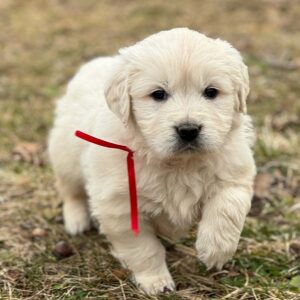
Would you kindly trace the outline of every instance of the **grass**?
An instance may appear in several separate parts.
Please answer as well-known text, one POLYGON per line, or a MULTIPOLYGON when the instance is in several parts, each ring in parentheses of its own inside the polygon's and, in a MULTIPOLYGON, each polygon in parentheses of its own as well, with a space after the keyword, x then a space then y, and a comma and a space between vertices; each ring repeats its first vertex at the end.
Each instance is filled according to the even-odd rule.
POLYGON ((155 31, 178 26, 188 26, 215 37, 219 36, 231 42, 242 52, 249 67, 251 82, 251 92, 248 102, 249 113, 253 116, 257 132, 257 142, 254 149, 259 172, 266 173, 271 182, 265 188, 265 195, 259 195, 253 205, 258 207, 247 219, 237 253, 221 272, 209 271, 197 260, 193 246, 195 238, 195 230, 185 239, 175 244, 168 244, 168 264, 177 285, 177 292, 171 295, 160 295, 151 299, 300 299, 300 196, 300 138, 299 134, 300 96, 299 78, 300 66, 300 8, 297 1, 255 0, 242 3, 236 0, 224 1, 157 1, 124 1, 120 0, 104 1, 89 0, 84 1, 0 0, 0 47, 1 51, 0 70, 0 299, 149 299, 131 284, 129 272, 121 268, 117 261, 109 255, 107 241, 94 230, 83 236, 71 238, 65 234, 61 218, 61 202, 55 190, 52 170, 49 165, 39 163, 42 150, 32 152, 24 163, 24 152, 19 162, 12 154, 15 147, 30 143, 43 149, 53 117, 54 100, 64 91, 66 83, 82 63, 96 56, 115 53, 118 48, 132 43, 155 31), (59 260, 52 253, 58 240, 66 240, 72 247, 75 253, 71 257, 59 260), (41 228, 46 232, 45 236, 37 237, 33 235, 34 228, 41 228))

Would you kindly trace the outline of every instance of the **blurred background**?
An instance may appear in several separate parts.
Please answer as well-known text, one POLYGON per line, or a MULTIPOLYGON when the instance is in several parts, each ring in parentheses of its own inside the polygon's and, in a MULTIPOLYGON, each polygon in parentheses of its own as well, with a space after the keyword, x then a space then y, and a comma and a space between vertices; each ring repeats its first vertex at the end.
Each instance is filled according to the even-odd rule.
POLYGON ((159 296, 158 299, 299 299, 300 285, 300 179, 299 175, 300 157, 300 83, 300 0, 260 0, 244 1, 232 0, 188 1, 86 0, 0 0, 0 287, 0 299, 97 299, 148 299, 130 283, 130 274, 119 265, 107 252, 108 245, 104 238, 93 231, 82 237, 70 238, 64 233, 61 216, 61 202, 55 190, 53 175, 47 160, 46 149, 47 136, 52 123, 55 100, 62 94, 68 81, 83 63, 97 56, 115 54, 119 48, 134 43, 155 32, 175 27, 189 27, 213 37, 219 37, 228 41, 241 51, 250 73, 251 91, 248 101, 248 110, 253 118, 257 134, 257 140, 254 150, 259 172, 256 179, 252 210, 247 220, 238 251, 233 260, 220 272, 213 271, 207 272, 202 264, 197 261, 193 247, 195 230, 184 240, 168 246, 168 262, 179 292, 171 296, 159 296), (59 248, 61 240, 65 243, 63 249, 59 248))

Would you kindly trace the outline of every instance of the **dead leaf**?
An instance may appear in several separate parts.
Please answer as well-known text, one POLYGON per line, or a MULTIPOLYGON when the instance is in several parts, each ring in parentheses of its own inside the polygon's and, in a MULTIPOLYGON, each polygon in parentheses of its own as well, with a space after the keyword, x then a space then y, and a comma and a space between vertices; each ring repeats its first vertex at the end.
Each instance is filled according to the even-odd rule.
POLYGON ((46 164, 47 162, 47 157, 45 149, 45 147, 39 144, 35 143, 22 142, 22 143, 17 144, 13 150, 12 154, 15 161, 24 162, 38 166, 42 166, 46 164))
POLYGON ((296 213, 300 213, 300 198, 295 198, 294 200, 294 204, 290 207, 289 212, 296 213))
POLYGON ((22 275, 21 271, 17 269, 13 268, 9 268, 11 269, 8 269, 6 275, 10 280, 14 282, 18 280, 22 275))
POLYGON ((118 279, 122 280, 126 280, 129 275, 129 271, 125 269, 119 268, 121 269, 116 269, 112 270, 112 272, 118 279))
POLYGON ((289 249, 290 249, 290 252, 298 257, 300 257, 300 241, 299 239, 297 240, 291 241, 289 249))
POLYGON ((299 125, 300 123, 299 117, 297 115, 293 115, 281 112, 276 114, 272 117, 271 124, 272 128, 279 131, 282 131, 290 127, 295 125, 299 125))
POLYGON ((251 209, 249 213, 249 216, 254 217, 261 215, 262 212, 265 205, 265 198, 261 198, 254 195, 252 199, 251 209))
POLYGON ((254 216, 259 216, 262 212, 265 205, 265 202, 271 198, 270 191, 271 186, 274 180, 273 176, 268 173, 258 173, 256 177, 254 183, 254 195, 252 199, 252 203, 250 213, 249 211, 249 216, 256 217, 254 216))
POLYGON ((270 196, 270 188, 272 184, 274 179, 272 175, 268 173, 258 173, 256 177, 254 183, 254 192, 255 196, 262 198, 265 197, 265 198, 269 198, 270 196))
POLYGON ((298 67, 294 62, 288 60, 275 58, 276 57, 267 57, 263 58, 263 60, 269 67, 279 69, 292 71, 293 70, 297 70, 297 66, 298 67))

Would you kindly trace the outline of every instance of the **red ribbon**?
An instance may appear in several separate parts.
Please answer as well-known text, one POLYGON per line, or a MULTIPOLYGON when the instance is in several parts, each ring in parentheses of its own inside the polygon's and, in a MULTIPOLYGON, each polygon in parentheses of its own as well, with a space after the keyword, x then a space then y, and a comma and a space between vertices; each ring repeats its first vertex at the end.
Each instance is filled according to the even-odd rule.
POLYGON ((139 233, 138 215, 137 196, 136 183, 135 172, 134 161, 133 157, 134 151, 127 147, 127 146, 116 144, 109 142, 105 141, 77 130, 75 133, 76 136, 87 141, 104 147, 118 149, 124 151, 128 153, 127 158, 127 165, 128 179, 130 196, 131 214, 131 229, 137 236, 139 233))

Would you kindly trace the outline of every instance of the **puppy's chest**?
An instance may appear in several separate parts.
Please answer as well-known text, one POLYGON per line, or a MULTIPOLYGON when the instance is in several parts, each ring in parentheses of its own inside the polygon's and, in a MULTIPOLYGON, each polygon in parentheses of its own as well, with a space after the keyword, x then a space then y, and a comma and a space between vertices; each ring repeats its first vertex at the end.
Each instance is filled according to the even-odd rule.
POLYGON ((140 180, 138 180, 138 185, 139 193, 142 199, 140 205, 143 212, 150 216, 154 216, 162 214, 167 215, 172 223, 183 227, 191 225, 192 222, 199 217, 201 207, 201 203, 207 192, 209 185, 209 179, 207 176, 205 169, 196 168, 192 170, 170 168, 165 170, 158 169, 154 170, 144 170, 140 175, 140 180))

